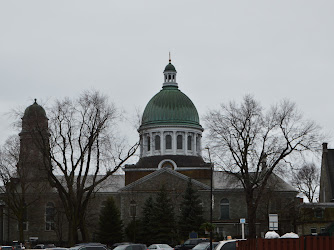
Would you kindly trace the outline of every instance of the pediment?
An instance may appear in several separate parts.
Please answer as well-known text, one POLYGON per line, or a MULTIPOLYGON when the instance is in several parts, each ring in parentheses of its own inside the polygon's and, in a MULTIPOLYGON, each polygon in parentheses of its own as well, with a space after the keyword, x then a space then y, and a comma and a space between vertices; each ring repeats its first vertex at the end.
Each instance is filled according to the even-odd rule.
MULTIPOLYGON (((168 191, 183 191, 187 186, 188 180, 189 182, 189 177, 171 169, 167 168, 162 168, 126 186, 119 191, 122 192, 131 191, 146 192, 150 192, 159 190, 163 186, 168 191)), ((193 179, 192 180, 193 188, 200 190, 210 190, 209 186, 193 179)))

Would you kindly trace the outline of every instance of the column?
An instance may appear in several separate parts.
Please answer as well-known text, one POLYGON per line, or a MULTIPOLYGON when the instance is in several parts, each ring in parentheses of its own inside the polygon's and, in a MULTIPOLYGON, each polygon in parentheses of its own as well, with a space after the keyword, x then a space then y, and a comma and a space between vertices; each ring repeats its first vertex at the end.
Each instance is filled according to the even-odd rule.
POLYGON ((161 155, 164 155, 165 153, 165 135, 163 131, 161 131, 160 134, 160 141, 161 155))
POLYGON ((154 147, 153 142, 153 133, 151 132, 149 133, 150 139, 150 155, 154 155, 153 150, 154 147))
POLYGON ((172 151, 175 156, 176 154, 177 143, 176 136, 176 131, 173 131, 172 140, 172 151))
POLYGON ((188 136, 188 132, 185 132, 184 135, 184 154, 187 155, 188 153, 187 154, 188 148, 187 150, 188 145, 187 144, 188 136))

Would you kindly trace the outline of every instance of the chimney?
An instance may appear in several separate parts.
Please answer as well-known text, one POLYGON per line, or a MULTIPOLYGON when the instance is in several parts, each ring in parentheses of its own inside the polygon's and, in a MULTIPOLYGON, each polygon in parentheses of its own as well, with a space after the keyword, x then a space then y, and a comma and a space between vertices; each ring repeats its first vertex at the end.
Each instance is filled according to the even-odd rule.
POLYGON ((324 143, 322 144, 323 148, 323 153, 325 152, 329 152, 328 151, 327 147, 328 143, 324 143))

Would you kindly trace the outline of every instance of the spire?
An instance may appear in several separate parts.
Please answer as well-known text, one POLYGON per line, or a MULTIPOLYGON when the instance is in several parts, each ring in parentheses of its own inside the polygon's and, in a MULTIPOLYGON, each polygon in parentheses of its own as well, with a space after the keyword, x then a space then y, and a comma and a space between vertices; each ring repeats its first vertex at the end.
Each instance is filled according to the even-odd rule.
POLYGON ((178 85, 176 81, 176 73, 177 73, 175 68, 171 63, 171 54, 169 51, 169 64, 165 67, 164 74, 164 80, 163 87, 166 86, 173 86, 178 87, 178 85))

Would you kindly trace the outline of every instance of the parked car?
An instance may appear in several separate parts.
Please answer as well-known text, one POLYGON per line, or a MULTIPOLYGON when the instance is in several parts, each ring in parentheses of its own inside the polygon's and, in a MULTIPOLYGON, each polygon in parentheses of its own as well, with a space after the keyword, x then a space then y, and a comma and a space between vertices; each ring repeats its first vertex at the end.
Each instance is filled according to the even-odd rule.
POLYGON ((147 250, 147 246, 144 244, 122 244, 124 245, 120 245, 113 249, 116 250, 147 250))
POLYGON ((70 250, 108 250, 107 246, 103 244, 99 243, 81 243, 83 244, 78 244, 75 246, 70 248, 70 250))
POLYGON ((183 244, 175 246, 174 249, 177 250, 187 250, 191 249, 197 245, 198 244, 202 242, 207 242, 211 241, 207 238, 194 238, 186 240, 183 244))
MULTIPOLYGON (((195 250, 210 250, 210 242, 202 242, 198 244, 193 248, 191 249, 195 250)), ((212 242, 212 250, 215 249, 219 242, 212 242)))
POLYGON ((149 246, 148 249, 151 250, 173 250, 173 248, 167 244, 153 244, 149 246))
POLYGON ((38 244, 34 246, 33 249, 45 249, 45 245, 43 244, 38 244))
POLYGON ((216 248, 214 249, 217 250, 236 250, 237 242, 237 241, 241 241, 243 239, 234 239, 230 240, 220 241, 216 248))
POLYGON ((109 248, 112 249, 113 249, 120 245, 134 244, 131 242, 118 242, 120 243, 115 243, 109 248))
POLYGON ((12 246, 0 246, 0 250, 14 250, 14 247, 12 246))
POLYGON ((60 247, 56 247, 52 248, 47 248, 44 250, 68 250, 68 248, 60 247))

